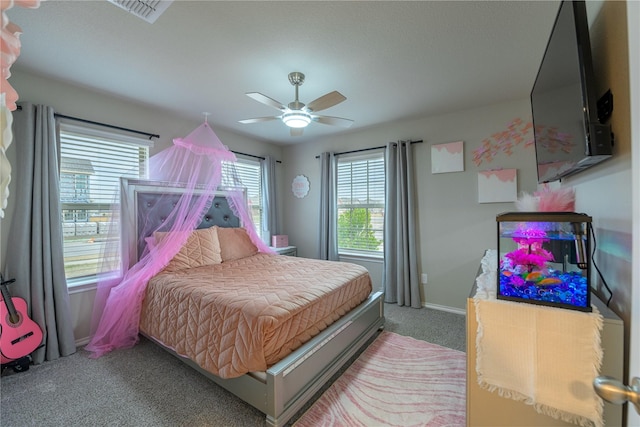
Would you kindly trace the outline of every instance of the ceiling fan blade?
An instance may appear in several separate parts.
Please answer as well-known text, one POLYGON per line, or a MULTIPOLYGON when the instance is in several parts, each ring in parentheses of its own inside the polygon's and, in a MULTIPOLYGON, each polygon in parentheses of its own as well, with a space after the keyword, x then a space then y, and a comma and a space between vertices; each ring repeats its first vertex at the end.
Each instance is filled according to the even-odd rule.
POLYGON ((280 116, 271 116, 267 117, 262 117, 240 120, 239 123, 247 124, 263 122, 270 121, 278 119, 280 119, 280 116))
POLYGON ((309 111, 314 112, 320 111, 329 108, 342 102, 347 98, 341 94, 337 91, 333 91, 322 96, 309 103, 306 107, 309 111))
POLYGON ((304 128, 290 128, 290 135, 294 137, 297 136, 302 136, 304 128))
POLYGON ((353 124, 353 120, 343 118, 327 116, 312 116, 312 120, 323 124, 337 126, 347 128, 353 124))
POLYGON ((279 110, 283 111, 287 108, 283 104, 267 96, 257 92, 246 93, 246 95, 255 100, 266 105, 270 106, 279 110))

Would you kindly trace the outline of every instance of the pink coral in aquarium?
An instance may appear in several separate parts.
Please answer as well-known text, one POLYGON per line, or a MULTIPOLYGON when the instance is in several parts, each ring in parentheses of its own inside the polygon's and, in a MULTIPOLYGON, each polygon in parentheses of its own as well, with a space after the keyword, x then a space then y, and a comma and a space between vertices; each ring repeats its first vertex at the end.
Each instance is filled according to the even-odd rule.
POLYGON ((521 248, 504 255, 511 260, 514 266, 522 265, 527 267, 527 271, 532 272, 533 267, 544 268, 546 262, 553 260, 553 255, 547 251, 541 248, 531 251, 527 248, 521 248))
POLYGON ((518 245, 518 249, 504 255, 511 261, 511 264, 517 271, 519 266, 525 267, 528 272, 533 271, 534 267, 542 269, 548 261, 553 261, 554 257, 550 252, 542 248, 543 243, 549 241, 545 231, 532 228, 518 230, 514 235, 513 239, 518 245))

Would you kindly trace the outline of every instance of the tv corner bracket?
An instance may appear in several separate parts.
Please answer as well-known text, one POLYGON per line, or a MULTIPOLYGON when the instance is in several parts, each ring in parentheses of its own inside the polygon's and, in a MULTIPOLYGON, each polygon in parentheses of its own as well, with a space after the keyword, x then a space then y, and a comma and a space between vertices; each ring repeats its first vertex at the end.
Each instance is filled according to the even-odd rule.
POLYGON ((598 99, 597 104, 597 112, 598 120, 601 124, 605 124, 610 118, 612 114, 613 110, 613 96, 610 88, 603 96, 598 99))
MULTIPOLYGON (((597 102, 597 112, 598 120, 600 124, 605 124, 611 117, 613 110, 613 96, 610 88, 606 93, 599 98, 597 102)), ((615 141, 614 134, 613 132, 610 132, 611 146, 613 146, 615 141)))

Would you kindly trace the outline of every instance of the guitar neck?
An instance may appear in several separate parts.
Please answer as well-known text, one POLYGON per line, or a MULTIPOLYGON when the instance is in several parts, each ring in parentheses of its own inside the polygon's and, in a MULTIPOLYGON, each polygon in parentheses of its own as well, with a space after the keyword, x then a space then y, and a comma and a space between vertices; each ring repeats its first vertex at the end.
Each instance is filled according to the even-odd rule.
POLYGON ((18 323, 19 317, 12 300, 11 296, 8 291, 6 282, 2 282, 0 285, 0 291, 2 294, 3 300, 6 306, 7 310, 9 314, 10 320, 13 323, 18 323))

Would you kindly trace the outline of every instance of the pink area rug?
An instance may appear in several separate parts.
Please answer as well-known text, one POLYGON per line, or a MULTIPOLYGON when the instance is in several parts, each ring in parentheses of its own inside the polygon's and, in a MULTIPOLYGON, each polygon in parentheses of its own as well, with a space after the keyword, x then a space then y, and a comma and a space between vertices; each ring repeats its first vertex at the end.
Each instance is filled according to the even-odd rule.
POLYGON ((339 426, 349 427, 358 426, 374 427, 383 426, 399 426, 460 427, 465 425, 465 369, 465 353, 389 332, 382 333, 294 425, 298 427, 339 426))

